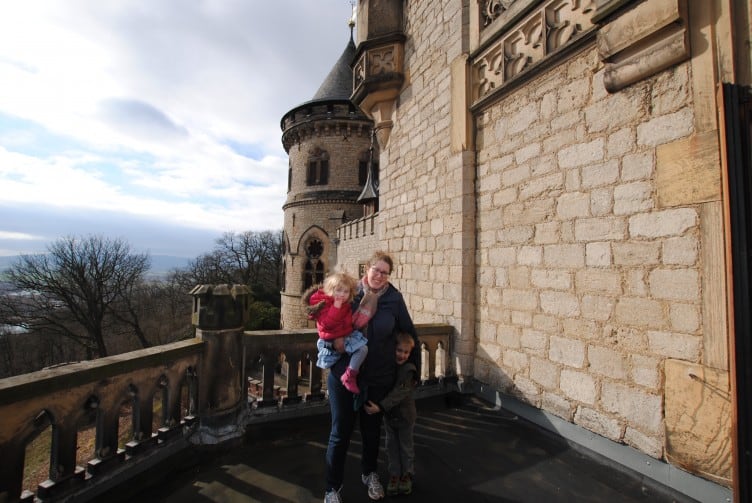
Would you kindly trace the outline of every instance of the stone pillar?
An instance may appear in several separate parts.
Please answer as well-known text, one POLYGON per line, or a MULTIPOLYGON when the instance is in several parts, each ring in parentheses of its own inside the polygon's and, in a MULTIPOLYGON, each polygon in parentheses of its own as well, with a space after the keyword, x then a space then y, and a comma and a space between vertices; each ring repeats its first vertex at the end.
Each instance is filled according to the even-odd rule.
POLYGON ((193 323, 196 327, 196 337, 206 342, 199 377, 198 403, 199 427, 197 442, 203 444, 214 444, 240 437, 242 433, 242 415, 245 411, 246 389, 244 385, 243 358, 243 345, 242 341, 244 326, 247 318, 250 290, 244 285, 199 285, 190 292, 193 297, 193 323))

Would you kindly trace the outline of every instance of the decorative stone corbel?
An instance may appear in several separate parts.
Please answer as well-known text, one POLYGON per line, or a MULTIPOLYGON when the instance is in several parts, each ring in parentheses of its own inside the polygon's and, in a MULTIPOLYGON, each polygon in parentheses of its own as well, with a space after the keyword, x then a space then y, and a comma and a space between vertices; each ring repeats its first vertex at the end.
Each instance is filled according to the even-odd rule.
POLYGON ((395 105, 395 99, 387 99, 378 103, 371 109, 371 113, 375 126, 376 138, 381 148, 384 148, 388 143, 391 130, 393 126, 393 118, 396 106, 395 105))
POLYGON ((373 41, 367 41, 363 43, 353 69, 354 89, 351 99, 367 116, 373 120, 380 148, 386 148, 393 124, 397 101, 404 82, 404 37, 400 35, 389 40, 373 41))

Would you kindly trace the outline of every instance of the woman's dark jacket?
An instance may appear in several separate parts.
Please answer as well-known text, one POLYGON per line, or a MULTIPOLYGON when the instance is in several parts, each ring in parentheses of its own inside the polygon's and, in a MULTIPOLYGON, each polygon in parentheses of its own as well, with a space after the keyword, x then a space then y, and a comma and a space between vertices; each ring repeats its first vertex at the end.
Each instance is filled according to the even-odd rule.
MULTIPOLYGON (((396 341, 394 335, 401 331, 411 334, 415 341, 415 346, 408 360, 415 365, 416 370, 420 376, 420 346, 414 325, 408 311, 402 294, 390 282, 385 292, 379 297, 375 313, 363 331, 368 339, 368 353, 365 361, 360 370, 358 381, 361 386, 370 386, 391 388, 395 381, 397 366, 395 357, 396 353, 396 341)), ((331 368, 335 375, 340 376, 345 370, 349 358, 342 358, 331 368)), ((353 310, 357 309, 358 305, 363 294, 362 289, 355 297, 353 301, 353 310)), ((382 397, 372 396, 376 401, 382 397)))

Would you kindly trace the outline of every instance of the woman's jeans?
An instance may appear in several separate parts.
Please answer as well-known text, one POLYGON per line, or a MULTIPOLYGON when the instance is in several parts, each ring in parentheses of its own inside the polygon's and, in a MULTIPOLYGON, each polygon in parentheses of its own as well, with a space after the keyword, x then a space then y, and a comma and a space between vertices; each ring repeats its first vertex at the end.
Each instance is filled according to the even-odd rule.
MULTIPOLYGON (((326 490, 338 490, 343 484, 345 462, 356 418, 358 416, 362 442, 361 468, 364 475, 377 471, 379 446, 381 433, 382 413, 368 415, 362 407, 358 412, 354 411, 354 395, 346 390, 334 372, 330 372, 327 379, 331 417, 331 429, 326 456, 326 490)), ((377 401, 384 397, 390 388, 369 386, 367 390, 369 400, 377 401)))

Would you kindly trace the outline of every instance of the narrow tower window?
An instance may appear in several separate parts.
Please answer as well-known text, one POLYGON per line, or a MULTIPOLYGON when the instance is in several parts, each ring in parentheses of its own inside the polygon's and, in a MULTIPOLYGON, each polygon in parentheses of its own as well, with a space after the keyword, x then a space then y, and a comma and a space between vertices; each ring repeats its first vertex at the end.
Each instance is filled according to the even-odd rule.
POLYGON ((328 183, 329 161, 329 155, 326 151, 316 148, 311 153, 308 160, 306 183, 310 186, 313 185, 325 185, 328 183))
POLYGON ((288 193, 291 189, 292 181, 292 168, 290 165, 288 168, 288 182, 287 191, 288 193))

